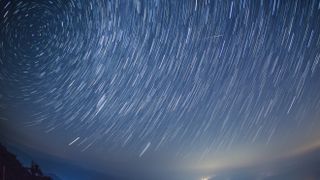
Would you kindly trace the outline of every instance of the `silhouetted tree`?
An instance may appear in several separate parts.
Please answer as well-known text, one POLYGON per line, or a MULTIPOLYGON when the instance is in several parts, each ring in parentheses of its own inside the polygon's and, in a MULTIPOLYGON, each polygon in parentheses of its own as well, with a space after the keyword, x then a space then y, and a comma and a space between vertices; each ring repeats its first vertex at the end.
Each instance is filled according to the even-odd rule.
POLYGON ((31 169, 30 167, 31 175, 34 176, 43 176, 43 174, 40 168, 39 167, 38 163, 37 165, 33 160, 31 163, 31 169))

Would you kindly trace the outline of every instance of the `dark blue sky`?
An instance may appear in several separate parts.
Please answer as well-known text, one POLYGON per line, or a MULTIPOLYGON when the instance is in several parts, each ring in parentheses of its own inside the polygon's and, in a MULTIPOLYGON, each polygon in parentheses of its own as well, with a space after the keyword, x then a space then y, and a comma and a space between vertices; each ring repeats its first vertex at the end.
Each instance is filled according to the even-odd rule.
POLYGON ((320 119, 320 0, 300 1, 244 1, 175 0, 169 1, 154 0, 112 1, 99 0, 85 1, 60 1, 23 0, 15 1, 3 0, 1 4, 0 29, 0 105, 1 136, 17 148, 31 147, 39 152, 63 159, 67 162, 104 171, 109 170, 137 174, 146 173, 155 174, 170 171, 181 171, 196 175, 200 172, 226 168, 232 165, 258 161, 265 158, 276 159, 286 155, 280 149, 289 154, 302 147, 308 147, 318 142, 320 119), (270 157, 271 152, 276 152, 277 156, 270 157), (216 165, 212 162, 224 162, 216 165))

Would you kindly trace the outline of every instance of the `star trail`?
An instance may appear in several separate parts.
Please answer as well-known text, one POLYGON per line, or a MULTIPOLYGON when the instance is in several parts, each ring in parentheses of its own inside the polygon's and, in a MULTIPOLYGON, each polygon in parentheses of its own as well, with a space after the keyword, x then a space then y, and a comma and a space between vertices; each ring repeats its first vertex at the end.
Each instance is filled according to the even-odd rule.
POLYGON ((15 129, 5 134, 6 138, 19 142, 18 134, 29 138, 39 151, 51 151, 41 145, 55 143, 55 148, 73 153, 76 157, 87 156, 103 157, 100 163, 107 163, 111 159, 129 159, 136 162, 155 157, 190 160, 205 161, 224 151, 232 151, 240 147, 254 147, 261 146, 267 149, 273 149, 289 142, 297 144, 319 136, 320 122, 320 0, 225 1, 195 0, 135 0, 131 1, 113 0, 66 0, 18 0, 14 1, 2 0, 0 4, 1 13, 0 38, 0 118, 6 125, 15 129))

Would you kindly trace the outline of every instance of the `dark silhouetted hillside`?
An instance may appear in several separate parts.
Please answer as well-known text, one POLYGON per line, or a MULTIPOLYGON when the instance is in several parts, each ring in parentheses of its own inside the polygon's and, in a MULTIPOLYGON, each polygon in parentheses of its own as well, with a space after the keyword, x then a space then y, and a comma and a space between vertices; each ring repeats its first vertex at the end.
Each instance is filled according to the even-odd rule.
POLYGON ((52 178, 43 175, 39 166, 33 162, 32 161, 32 166, 29 168, 23 167, 20 162, 16 159, 16 156, 9 152, 8 152, 6 148, 0 144, 0 180, 52 180, 52 178))

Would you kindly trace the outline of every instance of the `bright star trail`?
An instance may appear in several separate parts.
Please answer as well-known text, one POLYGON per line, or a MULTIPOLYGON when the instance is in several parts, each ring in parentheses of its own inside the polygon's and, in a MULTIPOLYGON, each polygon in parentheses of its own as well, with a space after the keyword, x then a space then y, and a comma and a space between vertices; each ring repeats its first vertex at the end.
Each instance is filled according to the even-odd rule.
POLYGON ((177 162, 208 161, 225 151, 236 152, 239 147, 249 149, 258 147, 273 150, 288 143, 299 146, 301 142, 311 141, 320 135, 320 0, 231 1, 189 0, 135 0, 131 1, 105 0, 53 0, 49 1, 35 0, 0 0, 0 113, 1 123, 11 130, 2 135, 17 145, 28 144, 38 151, 64 157, 68 154, 73 154, 70 160, 78 159, 77 164, 85 163, 78 158, 83 156, 99 159, 99 162, 93 162, 91 166, 114 163, 138 164, 141 168, 149 166, 153 159, 161 159, 161 165, 168 164, 177 167, 183 166, 177 162))

